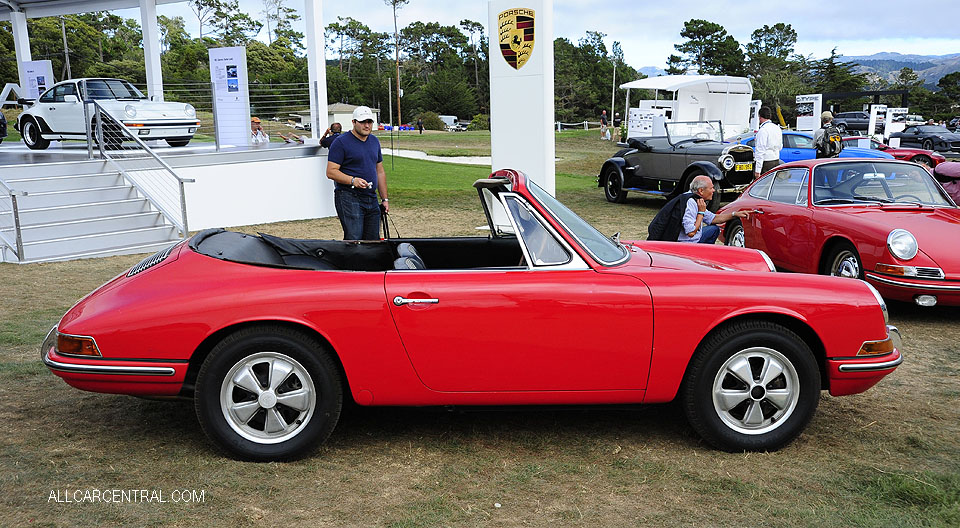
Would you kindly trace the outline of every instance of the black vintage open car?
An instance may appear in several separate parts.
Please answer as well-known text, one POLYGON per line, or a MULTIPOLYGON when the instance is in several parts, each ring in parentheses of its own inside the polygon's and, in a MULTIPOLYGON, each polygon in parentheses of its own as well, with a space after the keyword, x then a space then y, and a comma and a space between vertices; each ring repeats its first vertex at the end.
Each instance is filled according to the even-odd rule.
POLYGON ((699 122, 666 122, 666 135, 646 138, 629 138, 624 148, 604 163, 598 178, 598 186, 604 188, 606 200, 623 204, 629 191, 651 196, 670 198, 688 190, 691 180, 698 175, 706 175, 713 179, 718 191, 709 205, 710 211, 716 211, 719 207, 722 194, 739 194, 753 179, 753 150, 749 146, 723 143, 723 130, 720 121, 703 121, 699 122))

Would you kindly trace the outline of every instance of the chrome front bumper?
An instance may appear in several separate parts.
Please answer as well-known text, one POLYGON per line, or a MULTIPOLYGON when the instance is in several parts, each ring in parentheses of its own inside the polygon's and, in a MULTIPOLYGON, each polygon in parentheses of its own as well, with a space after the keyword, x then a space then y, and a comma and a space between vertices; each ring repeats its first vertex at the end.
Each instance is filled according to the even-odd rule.
POLYGON ((894 347, 899 355, 894 359, 871 363, 854 363, 842 364, 837 367, 840 372, 869 372, 886 370, 894 368, 898 366, 903 362, 902 345, 902 338, 900 332, 895 326, 887 325, 888 336, 893 342, 894 347))

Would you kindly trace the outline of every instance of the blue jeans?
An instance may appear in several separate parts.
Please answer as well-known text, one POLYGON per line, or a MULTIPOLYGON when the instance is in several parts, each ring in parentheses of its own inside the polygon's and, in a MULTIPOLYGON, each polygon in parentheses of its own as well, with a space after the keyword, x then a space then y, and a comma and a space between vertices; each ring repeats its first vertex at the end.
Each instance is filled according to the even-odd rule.
POLYGON ((701 236, 698 242, 704 244, 715 244, 720 232, 719 226, 715 225, 707 225, 702 227, 701 236))
POLYGON ((339 189, 335 190, 335 206, 344 234, 344 240, 380 240, 380 207, 375 194, 367 192, 358 192, 352 189, 339 189))

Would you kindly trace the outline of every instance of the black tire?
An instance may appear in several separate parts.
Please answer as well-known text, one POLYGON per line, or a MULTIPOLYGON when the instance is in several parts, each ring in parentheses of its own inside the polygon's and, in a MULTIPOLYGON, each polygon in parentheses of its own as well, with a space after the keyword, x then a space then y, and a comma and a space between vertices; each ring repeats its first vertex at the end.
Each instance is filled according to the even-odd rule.
POLYGON ((624 179, 618 168, 610 166, 604 172, 604 191, 606 200, 613 203, 625 203, 628 192, 624 190, 624 179))
POLYGON ((22 137, 24 142, 29 149, 34 150, 43 150, 49 147, 50 141, 42 137, 40 129, 37 123, 32 119, 27 118, 21 123, 22 137))
POLYGON ((924 140, 923 140, 921 148, 925 150, 933 151, 934 149, 934 144, 932 140, 930 139, 926 139, 924 140))
POLYGON ((267 326, 243 329, 229 336, 215 346, 204 362, 198 374, 194 398, 196 412, 203 431, 216 446, 232 456, 242 460, 269 461, 294 459, 309 453, 328 438, 337 424, 343 406, 343 383, 340 372, 330 354, 319 341, 302 333, 280 326, 267 326), (254 375, 242 376, 245 369, 254 375))
POLYGON ((779 449, 795 439, 808 425, 818 405, 821 387, 820 369, 812 351, 800 337, 785 327, 765 321, 743 321, 728 326, 708 337, 699 347, 688 368, 682 389, 683 404, 689 423, 701 437, 716 448, 726 451, 771 451, 779 449), (776 374, 763 379, 774 367, 776 374))
POLYGON ((181 139, 177 140, 169 139, 165 139, 166 143, 171 147, 182 147, 187 145, 192 140, 188 139, 181 139))
POLYGON ((737 247, 745 247, 744 235, 744 231, 741 220, 737 218, 733 218, 726 226, 724 234, 725 245, 737 247))
POLYGON ((911 161, 920 164, 924 165, 931 168, 934 166, 932 160, 929 156, 923 155, 917 155, 911 159, 911 161))
POLYGON ((835 245, 826 256, 823 261, 821 268, 821 274, 833 276, 863 279, 864 277, 862 262, 856 249, 853 245, 848 242, 842 242, 835 245))
POLYGON ((836 125, 836 126, 838 130, 841 135, 846 135, 847 131, 847 127, 845 123, 840 123, 836 125))

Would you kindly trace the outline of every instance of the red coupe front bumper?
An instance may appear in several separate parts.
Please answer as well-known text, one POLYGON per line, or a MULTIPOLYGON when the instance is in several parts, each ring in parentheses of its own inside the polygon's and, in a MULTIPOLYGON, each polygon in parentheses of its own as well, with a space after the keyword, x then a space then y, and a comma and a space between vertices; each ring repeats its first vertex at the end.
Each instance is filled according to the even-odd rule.
POLYGON ((855 394, 865 391, 877 383, 884 377, 894 371, 896 367, 902 363, 903 359, 901 351, 901 337, 897 328, 888 325, 888 340, 893 341, 893 351, 879 356, 840 358, 828 358, 826 362, 826 369, 830 385, 829 391, 831 395, 836 396, 855 394))

